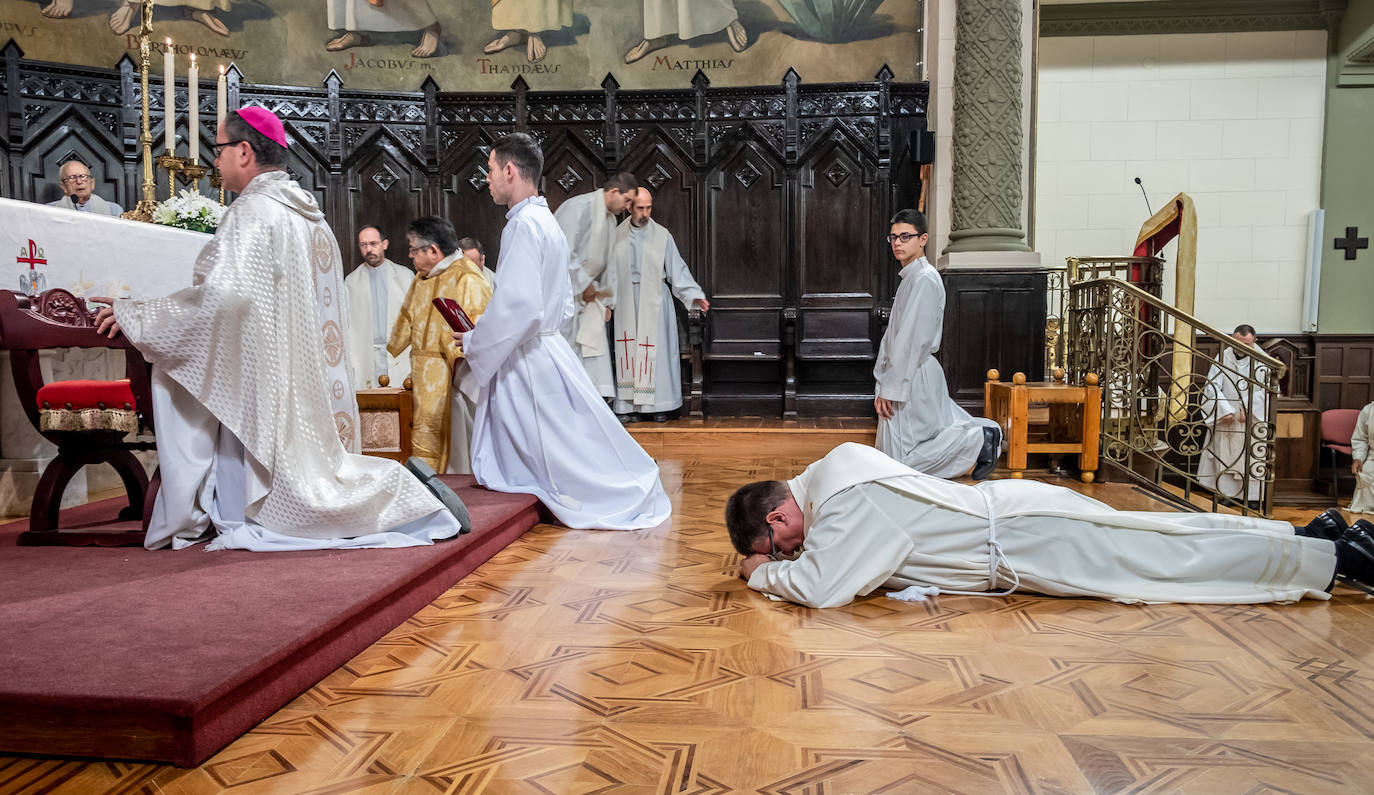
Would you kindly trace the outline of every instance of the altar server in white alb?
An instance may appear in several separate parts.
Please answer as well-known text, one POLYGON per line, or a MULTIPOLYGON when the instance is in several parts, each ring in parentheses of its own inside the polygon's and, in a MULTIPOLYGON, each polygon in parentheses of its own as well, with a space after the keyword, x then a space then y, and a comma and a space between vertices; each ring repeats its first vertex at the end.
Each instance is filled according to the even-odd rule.
POLYGON ((613 174, 601 189, 567 198, 553 214, 568 242, 570 252, 569 271, 575 305, 575 316, 572 323, 564 328, 565 337, 580 356, 582 363, 600 394, 607 399, 615 395, 615 382, 612 371, 612 361, 606 334, 606 325, 617 302, 615 271, 610 262, 616 235, 616 216, 628 209, 636 186, 635 177, 625 172, 613 174))
POLYGON ((740 570, 752 589, 815 608, 841 606, 880 587, 905 590, 891 596, 915 600, 938 593, 1005 595, 1018 590, 1063 597, 1095 597, 1129 603, 1173 602, 1231 604, 1327 599, 1337 573, 1374 586, 1374 525, 1362 522, 1347 528, 1338 511, 1328 511, 1304 527, 1248 516, 1195 513, 1120 511, 1066 488, 1029 480, 994 480, 969 486, 922 474, 862 445, 846 442, 790 481, 762 481, 742 487, 728 500, 726 521, 734 548, 744 556, 740 570))
POLYGON ((503 136, 489 154, 489 187, 494 201, 509 208, 500 246, 497 286, 485 312, 472 331, 457 336, 472 372, 482 386, 475 419, 471 449, 473 472, 479 483, 496 491, 535 494, 563 524, 573 528, 630 529, 654 527, 668 518, 671 508, 654 461, 631 438, 596 391, 560 330, 573 314, 567 241, 536 187, 543 165, 542 153, 531 135, 516 133, 503 136))
POLYGON ((388 376, 388 386, 399 387, 410 373, 409 357, 391 356, 386 349, 390 333, 415 274, 409 269, 388 258, 389 240, 382 235, 378 227, 369 224, 360 229, 358 243, 363 262, 345 278, 346 310, 343 320, 354 390, 377 388, 382 375, 388 376))
POLYGON ((995 421, 972 417, 950 397, 943 369, 935 357, 942 340, 945 289, 940 275, 922 254, 928 239, 926 221, 922 214, 910 209, 900 211, 892 218, 888 240, 901 267, 900 284, 894 298, 889 324, 881 341, 874 372, 876 383, 875 409, 879 419, 876 448, 908 466, 937 477, 951 478, 970 473, 974 479, 983 479, 994 469, 1001 450, 1002 432, 995 421))
POLYGON ((641 187, 634 191, 630 217, 619 225, 613 255, 618 302, 614 311, 613 338, 615 361, 616 397, 613 406, 617 416, 649 416, 656 421, 664 421, 682 405, 677 316, 671 300, 675 297, 685 305, 708 311, 709 303, 680 254, 672 234, 651 219, 653 195, 647 188, 641 187))
POLYGON ((145 541, 147 548, 180 547, 214 536, 209 548, 265 551, 418 545, 459 534, 461 524, 425 486, 396 462, 346 452, 344 439, 357 450, 356 405, 349 390, 344 336, 339 325, 342 262, 335 238, 316 203, 284 170, 287 142, 280 119, 259 107, 232 112, 220 126, 214 150, 225 188, 238 195, 196 262, 191 286, 164 298, 116 301, 98 315, 99 330, 112 336, 122 331, 153 366, 154 414, 162 481, 145 541))
MULTIPOLYGON (((1247 355, 1227 346, 1222 352, 1221 363, 1212 365, 1208 373, 1201 407, 1212 429, 1207 444, 1198 461, 1197 477, 1208 488, 1225 497, 1255 501, 1262 497, 1262 470, 1252 458, 1259 450, 1250 443, 1258 439, 1273 439, 1273 433, 1258 432, 1259 426, 1268 423, 1268 394, 1263 385, 1269 377, 1269 368, 1247 355)), ((1253 326, 1242 324, 1232 334, 1234 340, 1247 348, 1263 353, 1255 344, 1256 335, 1253 326)))

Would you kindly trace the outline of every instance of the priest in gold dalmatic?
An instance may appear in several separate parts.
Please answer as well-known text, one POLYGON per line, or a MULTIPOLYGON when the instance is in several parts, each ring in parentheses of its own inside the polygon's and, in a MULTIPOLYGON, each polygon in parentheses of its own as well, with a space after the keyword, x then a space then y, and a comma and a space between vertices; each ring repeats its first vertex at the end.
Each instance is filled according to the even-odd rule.
POLYGON ((461 254, 457 232, 448 220, 431 216, 414 220, 408 228, 409 254, 417 274, 405 297, 388 342, 388 352, 395 357, 410 347, 413 394, 412 441, 414 456, 423 459, 438 473, 471 473, 469 442, 479 389, 454 338, 451 328, 433 305, 432 300, 440 296, 456 300, 474 322, 484 312, 493 292, 479 266, 461 254))

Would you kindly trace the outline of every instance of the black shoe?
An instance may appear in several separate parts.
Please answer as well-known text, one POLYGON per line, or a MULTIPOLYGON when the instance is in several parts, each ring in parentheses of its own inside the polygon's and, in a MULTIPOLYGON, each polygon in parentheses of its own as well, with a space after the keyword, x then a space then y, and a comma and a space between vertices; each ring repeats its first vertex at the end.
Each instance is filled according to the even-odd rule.
POLYGON ((1000 455, 1002 434, 1000 427, 983 427, 984 441, 975 465, 971 473, 972 480, 984 480, 996 467, 997 461, 1000 455))
POLYGON ((1295 526, 1296 535, 1317 538, 1321 538, 1334 541, 1339 538, 1347 530, 1347 525, 1339 509, 1331 508, 1317 516, 1305 526, 1295 526))
POLYGON ((1335 541, 1337 560, 1337 574, 1356 581, 1367 587, 1374 587, 1374 532, 1374 526, 1363 520, 1348 528, 1335 541))
POLYGON ((470 532, 472 528, 469 513, 465 505, 455 492, 440 480, 432 468, 422 459, 412 456, 405 464, 406 468, 417 477, 458 521, 460 525, 460 535, 470 532))
POLYGON ((1354 523, 1353 528, 1359 529, 1373 537, 1374 537, 1374 524, 1367 520, 1361 519, 1354 523))
POLYGON ((656 423, 666 423, 672 419, 671 412, 656 412, 651 415, 652 421, 656 423))

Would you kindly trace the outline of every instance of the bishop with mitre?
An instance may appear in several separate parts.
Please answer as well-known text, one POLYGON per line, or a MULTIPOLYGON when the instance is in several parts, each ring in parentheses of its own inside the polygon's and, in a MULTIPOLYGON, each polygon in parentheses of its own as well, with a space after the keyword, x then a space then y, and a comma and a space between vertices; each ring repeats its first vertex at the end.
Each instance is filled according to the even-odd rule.
POLYGON ((349 453, 346 444, 356 449, 356 407, 348 381, 344 338, 338 324, 343 268, 335 237, 313 197, 284 172, 288 143, 281 120, 262 108, 245 108, 227 115, 213 147, 225 189, 238 194, 214 236, 197 258, 190 286, 169 296, 145 300, 118 299, 98 314, 99 330, 112 336, 122 331, 153 366, 154 416, 162 481, 145 541, 147 548, 180 547, 211 538, 210 549, 235 548, 262 551, 419 545, 459 534, 461 524, 429 489, 395 461, 349 453))

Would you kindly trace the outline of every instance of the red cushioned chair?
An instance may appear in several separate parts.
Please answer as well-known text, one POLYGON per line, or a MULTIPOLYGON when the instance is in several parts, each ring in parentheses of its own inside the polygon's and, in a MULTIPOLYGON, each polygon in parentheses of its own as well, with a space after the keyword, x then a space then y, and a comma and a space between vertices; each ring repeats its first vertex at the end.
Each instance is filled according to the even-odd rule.
POLYGON ((21 545, 136 545, 142 542, 143 532, 57 532, 62 496, 72 477, 86 465, 109 463, 120 475, 130 503, 120 514, 120 520, 139 521, 146 531, 160 477, 156 472, 151 482, 133 451, 155 449, 153 442, 125 441, 127 436, 142 429, 153 431, 149 365, 123 335, 111 341, 94 329, 94 315, 82 299, 63 289, 54 289, 32 297, 13 291, 0 291, 0 346, 9 351, 17 394, 29 420, 41 435, 58 446, 57 456, 45 469, 36 488, 31 508, 29 530, 20 536, 21 545), (40 351, 57 348, 105 348, 125 350, 127 379, 116 381, 67 381, 45 384, 40 367, 40 351))
POLYGON ((1332 466, 1331 497, 1333 504, 1339 500, 1339 489, 1340 469, 1337 463, 1337 455, 1353 456, 1351 440, 1359 414, 1358 409, 1334 409, 1321 412, 1320 423, 1323 457, 1329 452, 1332 466))

